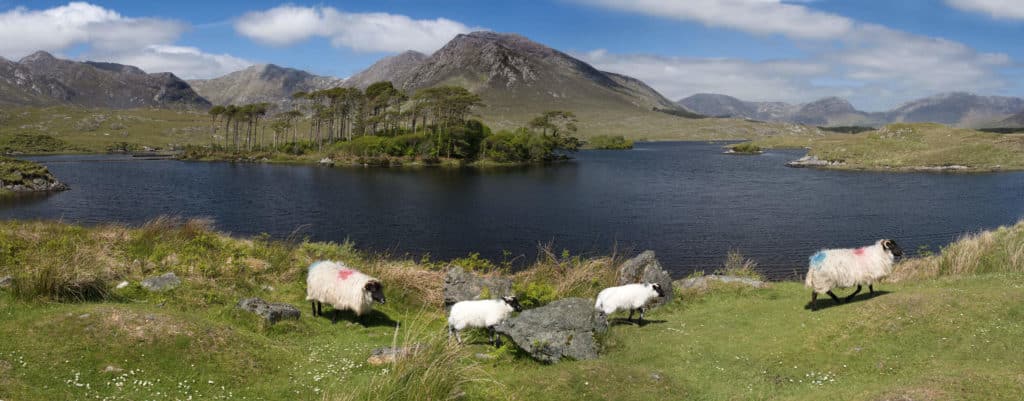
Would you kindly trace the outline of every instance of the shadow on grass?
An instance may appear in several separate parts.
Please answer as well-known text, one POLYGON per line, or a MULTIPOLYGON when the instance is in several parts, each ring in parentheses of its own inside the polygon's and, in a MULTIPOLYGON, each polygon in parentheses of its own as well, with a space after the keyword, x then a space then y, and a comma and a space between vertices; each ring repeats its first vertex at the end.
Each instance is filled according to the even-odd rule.
POLYGON ((847 302, 846 297, 838 297, 842 303, 837 303, 827 295, 820 295, 813 305, 809 302, 805 305, 804 309, 813 311, 826 309, 841 306, 846 304, 864 301, 873 298, 885 295, 891 293, 888 291, 877 290, 873 293, 863 292, 847 302))
POLYGON ((636 320, 629 320, 625 318, 616 318, 614 319, 609 319, 609 326, 626 325, 636 325, 640 327, 646 326, 650 324, 659 324, 666 323, 668 320, 654 320, 646 319, 641 323, 636 320))
POLYGON ((319 318, 330 320, 334 323, 338 323, 346 321, 359 324, 365 327, 393 327, 398 323, 389 316, 383 312, 378 310, 372 310, 369 314, 362 316, 357 316, 354 312, 347 310, 331 310, 323 312, 319 318))

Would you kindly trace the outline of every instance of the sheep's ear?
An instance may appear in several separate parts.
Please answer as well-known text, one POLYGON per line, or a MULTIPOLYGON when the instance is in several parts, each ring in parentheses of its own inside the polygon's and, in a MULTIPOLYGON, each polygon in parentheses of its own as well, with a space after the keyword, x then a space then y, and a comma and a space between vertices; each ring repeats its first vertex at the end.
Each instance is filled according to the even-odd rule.
POLYGON ((893 245, 891 240, 886 239, 882 241, 883 249, 887 250, 891 250, 893 248, 892 245, 893 245))

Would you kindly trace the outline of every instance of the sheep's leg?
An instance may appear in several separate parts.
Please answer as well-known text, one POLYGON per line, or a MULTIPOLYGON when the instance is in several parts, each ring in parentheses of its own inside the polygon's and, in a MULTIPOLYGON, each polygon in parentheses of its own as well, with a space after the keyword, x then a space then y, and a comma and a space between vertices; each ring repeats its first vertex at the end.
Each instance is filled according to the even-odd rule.
POLYGON ((457 330, 454 331, 458 344, 463 344, 463 340, 461 339, 460 332, 457 330))
POLYGON ((812 311, 816 310, 816 302, 818 294, 816 291, 812 291, 812 294, 810 304, 810 308, 812 311))
POLYGON ((491 342, 491 343, 494 347, 498 347, 497 340, 497 335, 494 326, 488 326, 489 338, 491 342))
POLYGON ((634 309, 630 309, 630 313, 628 318, 626 319, 631 322, 632 322, 633 315, 635 310, 634 309))
POLYGON ((645 308, 641 307, 640 309, 639 307, 639 318, 638 323, 639 325, 643 325, 644 316, 645 308))
POLYGON ((857 285, 857 287, 855 291, 850 295, 845 298, 845 302, 849 302, 862 290, 862 286, 861 285, 857 285))
POLYGON ((872 296, 874 295, 873 284, 869 284, 869 292, 872 296))
POLYGON ((842 303, 840 299, 830 290, 826 292, 837 304, 842 303))
POLYGON ((311 305, 312 315, 314 317, 318 316, 316 308, 316 301, 311 301, 311 305))
POLYGON ((317 301, 317 314, 318 316, 322 316, 323 312, 322 311, 322 303, 319 301, 317 301))
POLYGON ((450 342, 451 338, 452 339, 454 331, 454 327, 450 325, 448 325, 447 328, 448 328, 447 332, 448 336, 448 341, 450 342))

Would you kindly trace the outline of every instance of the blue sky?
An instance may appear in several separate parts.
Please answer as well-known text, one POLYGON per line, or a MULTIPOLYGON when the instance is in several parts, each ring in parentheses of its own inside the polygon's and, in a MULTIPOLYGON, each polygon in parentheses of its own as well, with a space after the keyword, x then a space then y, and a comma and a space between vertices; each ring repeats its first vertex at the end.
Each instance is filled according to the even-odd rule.
POLYGON ((640 78, 673 100, 700 92, 724 93, 745 99, 804 102, 827 96, 845 97, 864 110, 882 110, 921 96, 950 91, 1024 97, 1024 0, 793 0, 560 0, 508 2, 398 0, 319 2, 236 1, 174 2, 106 1, 77 2, 0 0, 0 56, 15 60, 40 48, 67 58, 111 61, 137 65, 150 72, 170 71, 187 78, 209 78, 257 63, 272 63, 339 77, 352 75, 382 57, 412 48, 429 54, 458 33, 479 29, 517 33, 585 60, 599 68, 640 78))

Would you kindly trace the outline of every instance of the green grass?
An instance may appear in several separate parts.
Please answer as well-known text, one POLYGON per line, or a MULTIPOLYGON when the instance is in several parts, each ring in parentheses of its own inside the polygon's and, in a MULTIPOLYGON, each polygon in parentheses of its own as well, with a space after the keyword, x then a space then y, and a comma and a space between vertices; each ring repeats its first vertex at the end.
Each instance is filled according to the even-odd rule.
POLYGON ((924 167, 964 166, 971 171, 1010 170, 1024 169, 1024 135, 987 133, 971 130, 953 128, 938 124, 917 123, 913 124, 892 124, 878 130, 856 134, 817 134, 783 135, 755 140, 753 144, 765 148, 810 148, 809 153, 821 159, 844 162, 838 169, 894 170, 911 170, 924 167))
POLYGON ((592 149, 615 150, 619 150, 632 149, 635 142, 620 135, 599 135, 590 138, 587 140, 586 147, 592 149))
MULTIPOLYGON (((426 263, 359 252, 350 244, 270 241, 265 237, 235 239, 211 231, 204 222, 162 219, 138 228, 107 225, 89 228, 51 222, 0 222, 0 276, 14 275, 14 288, 0 291, 0 399, 290 399, 295 400, 516 399, 648 400, 652 399, 737 400, 905 399, 922 400, 1016 400, 1024 390, 1024 353, 1019 349, 1024 323, 1024 223, 968 237, 931 257, 901 263, 894 281, 875 285, 883 294, 811 312, 804 309, 810 294, 800 283, 782 282, 760 290, 714 282, 708 291, 679 293, 679 301, 650 312, 648 325, 614 324, 604 340, 606 349, 600 360, 539 364, 508 347, 494 349, 484 344, 484 333, 471 333, 466 347, 445 345, 440 290, 443 263, 426 263), (389 302, 357 324, 348 314, 337 324, 309 317, 304 299, 304 268, 312 259, 338 258, 383 280, 389 302), (295 305, 304 311, 301 319, 267 327, 233 305, 247 295, 295 305), (365 361, 371 349, 392 344, 424 344, 422 351, 396 365, 370 366, 365 361), (182 287, 165 293, 149 294, 137 285, 139 278, 174 270, 184 281, 182 287), (65 296, 60 289, 81 281, 98 283, 105 291, 90 297, 65 296), (120 279, 133 282, 126 289, 113 288, 120 279), (46 276, 47 263, 60 266, 46 276)), ((547 252, 533 267, 514 275, 517 289, 539 298, 592 295, 613 280, 618 258, 586 259, 547 252)), ((734 253, 723 268, 734 272, 753 267, 749 260, 734 253)), ((501 263, 474 262, 482 270, 501 271, 501 263)))
POLYGON ((734 153, 743 154, 758 154, 763 152, 762 148, 750 142, 744 142, 734 145, 730 146, 730 150, 734 153))

